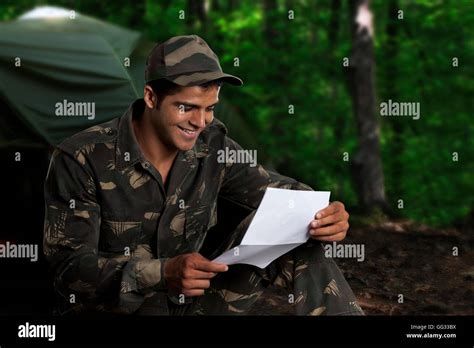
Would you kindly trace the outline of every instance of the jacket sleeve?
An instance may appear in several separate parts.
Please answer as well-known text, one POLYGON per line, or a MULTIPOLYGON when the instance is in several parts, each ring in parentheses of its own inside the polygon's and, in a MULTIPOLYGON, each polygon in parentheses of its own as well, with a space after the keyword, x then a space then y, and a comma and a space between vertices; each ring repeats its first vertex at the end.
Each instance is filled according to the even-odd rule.
MULTIPOLYGON (((266 169, 261 165, 257 164, 255 158, 255 163, 226 163, 223 177, 219 194, 227 199, 251 209, 257 209, 262 199, 267 187, 279 188, 297 190, 312 190, 312 188, 291 178, 278 174, 277 172, 266 169)), ((226 136, 224 143, 224 149, 235 151, 244 150, 238 143, 226 136)))
POLYGON ((108 258, 99 256, 98 252, 101 218, 101 210, 96 195, 96 184, 91 170, 83 156, 73 156, 58 149, 53 154, 45 183, 45 199, 44 252, 53 272, 55 290, 69 303, 80 303, 85 306, 122 312, 134 312, 144 300, 144 295, 150 291, 164 289, 163 265, 166 259, 153 259, 150 251, 141 251, 139 259, 134 252, 131 256, 112 257, 108 258))

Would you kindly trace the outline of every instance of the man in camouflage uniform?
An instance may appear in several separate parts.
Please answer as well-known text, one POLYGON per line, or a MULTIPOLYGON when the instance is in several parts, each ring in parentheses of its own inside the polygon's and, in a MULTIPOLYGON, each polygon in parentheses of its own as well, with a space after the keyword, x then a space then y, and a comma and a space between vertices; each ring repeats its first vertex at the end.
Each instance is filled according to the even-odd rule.
POLYGON ((213 262, 199 254, 208 230, 216 224, 216 203, 219 196, 254 211, 226 236, 224 243, 213 251, 211 259, 239 244, 268 186, 306 191, 311 188, 292 179, 257 166, 241 163, 218 163, 217 150, 243 150, 240 146, 226 135, 226 127, 212 115, 221 83, 243 84, 239 78, 223 73, 217 57, 201 37, 193 35, 174 37, 154 48, 147 60, 144 98, 136 100, 123 116, 85 130, 64 141, 54 151, 45 184, 46 213, 44 231, 44 251, 54 273, 56 291, 65 302, 60 312, 92 310, 118 313, 155 314, 239 314, 247 312, 267 285, 272 284, 286 287, 293 296, 296 313, 305 315, 338 314, 358 315, 362 313, 349 286, 332 259, 324 257, 321 241, 339 241, 345 237, 348 227, 348 215, 342 203, 334 202, 316 215, 309 228, 312 239, 277 259, 264 269, 242 264, 229 266, 213 262))

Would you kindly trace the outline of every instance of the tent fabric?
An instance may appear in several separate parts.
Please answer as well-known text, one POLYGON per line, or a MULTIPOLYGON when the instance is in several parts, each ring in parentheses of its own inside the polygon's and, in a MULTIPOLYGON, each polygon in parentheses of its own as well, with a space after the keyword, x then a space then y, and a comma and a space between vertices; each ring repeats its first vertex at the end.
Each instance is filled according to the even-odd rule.
POLYGON ((26 145, 37 145, 38 143, 57 144, 67 137, 83 129, 121 115, 131 102, 142 95, 144 82, 143 73, 147 52, 151 49, 152 43, 144 41, 138 32, 125 29, 77 13, 75 18, 46 18, 22 19, 0 24, 0 105, 1 118, 0 146, 15 144, 26 145), (95 116, 57 116, 57 103, 66 101, 72 103, 94 103, 95 116), (130 68, 123 65, 126 58, 130 59, 130 68), (21 65, 17 67, 18 57, 21 65))

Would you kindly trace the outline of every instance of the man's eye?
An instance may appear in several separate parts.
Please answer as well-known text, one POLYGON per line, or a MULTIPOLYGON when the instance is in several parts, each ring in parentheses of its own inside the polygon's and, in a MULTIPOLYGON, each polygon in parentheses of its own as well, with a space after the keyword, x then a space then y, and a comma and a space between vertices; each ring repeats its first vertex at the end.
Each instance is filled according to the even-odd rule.
POLYGON ((182 113, 191 111, 193 107, 184 105, 179 105, 179 111, 182 112, 182 113))
POLYGON ((208 113, 209 112, 213 112, 214 111, 214 107, 209 107, 211 108, 207 108, 208 113))

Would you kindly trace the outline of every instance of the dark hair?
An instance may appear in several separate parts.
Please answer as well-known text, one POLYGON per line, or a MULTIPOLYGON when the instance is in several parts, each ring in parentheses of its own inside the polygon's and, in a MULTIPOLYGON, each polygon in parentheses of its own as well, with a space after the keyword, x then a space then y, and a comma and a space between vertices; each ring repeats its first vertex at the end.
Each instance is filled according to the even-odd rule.
MULTIPOLYGON (((146 85, 150 86, 158 98, 156 107, 159 108, 162 102, 166 96, 173 95, 179 93, 184 87, 176 84, 168 80, 164 79, 157 79, 159 80, 154 80, 147 83, 146 85)), ((200 87, 206 89, 216 86, 221 87, 223 83, 222 79, 218 79, 210 81, 197 85, 200 87)))

